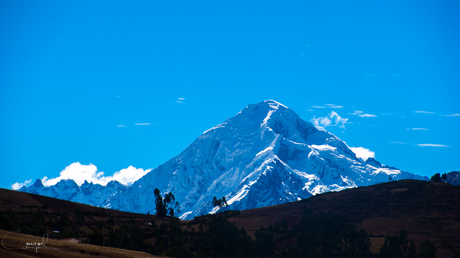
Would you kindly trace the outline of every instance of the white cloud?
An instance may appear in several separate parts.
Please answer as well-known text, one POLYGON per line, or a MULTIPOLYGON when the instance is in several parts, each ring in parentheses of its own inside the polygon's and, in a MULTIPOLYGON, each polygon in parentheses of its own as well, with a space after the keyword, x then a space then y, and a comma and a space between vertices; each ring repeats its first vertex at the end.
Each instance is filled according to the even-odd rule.
POLYGON ((30 180, 27 180, 23 183, 21 183, 17 182, 15 183, 10 187, 14 190, 18 190, 24 186, 29 186, 31 184, 32 180, 33 179, 28 179, 30 180))
POLYGON ((351 150, 355 153, 357 157, 363 159, 365 161, 369 158, 375 158, 375 152, 372 151, 368 149, 361 147, 350 147, 351 150))
POLYGON ((147 126, 151 124, 152 123, 135 123, 135 125, 140 126, 147 126))
POLYGON ((123 128, 127 127, 124 125, 117 125, 117 127, 123 128))
POLYGON ((331 120, 327 117, 320 117, 316 119, 314 116, 313 119, 309 122, 312 122, 315 126, 326 127, 330 125, 331 124, 331 120))
POLYGON ((444 116, 449 117, 460 117, 460 114, 452 114, 448 115, 444 115, 444 116))
POLYGON ((128 166, 130 167, 121 170, 114 173, 112 177, 107 177, 107 178, 111 179, 107 181, 107 183, 113 180, 115 180, 121 183, 126 185, 130 185, 139 179, 152 170, 153 169, 149 169, 145 170, 141 168, 136 168, 132 166, 128 166))
POLYGON ((350 113, 351 115, 355 115, 361 117, 377 117, 376 115, 370 114, 365 114, 364 111, 357 110, 356 109, 354 113, 350 113))
POLYGON ((451 147, 449 146, 448 146, 440 144, 417 144, 417 146, 424 147, 451 147))
POLYGON ((402 144, 413 145, 421 147, 450 147, 450 146, 439 144, 414 144, 402 142, 389 142, 391 143, 398 144, 402 144))
POLYGON ((359 115, 359 117, 378 117, 376 115, 370 114, 363 114, 359 115))
POLYGON ((313 106, 311 107, 319 109, 328 108, 343 108, 343 106, 332 104, 327 104, 324 106, 313 106))
POLYGON ((176 103, 183 103, 185 99, 186 98, 181 98, 183 97, 179 98, 176 100, 176 103))
POLYGON ((416 111, 413 113, 426 114, 435 114, 435 112, 423 111, 416 111))
POLYGON ((54 185, 63 179, 73 179, 80 187, 85 181, 92 182, 95 184, 100 184, 105 186, 109 181, 115 180, 125 185, 130 185, 137 180, 142 177, 146 174, 152 170, 150 169, 145 170, 141 168, 137 168, 130 166, 115 173, 111 176, 104 176, 104 172, 99 171, 95 165, 91 164, 87 165, 83 165, 78 162, 75 162, 68 166, 60 172, 60 176, 58 177, 49 179, 45 176, 42 180, 43 186, 50 186, 54 185))
POLYGON ((326 104, 327 107, 332 108, 343 108, 343 106, 332 104, 326 104))
POLYGON ((15 183, 10 187, 14 190, 18 190, 21 189, 24 185, 25 184, 17 182, 15 183))
POLYGON ((421 131, 425 131, 429 129, 426 128, 408 128, 405 130, 412 130, 421 131))
POLYGON ((316 126, 326 128, 324 127, 331 126, 338 126, 341 128, 345 128, 345 124, 347 123, 348 119, 349 118, 343 118, 339 116, 336 112, 332 111, 330 114, 325 117, 321 117, 317 118, 314 117, 309 121, 316 126))

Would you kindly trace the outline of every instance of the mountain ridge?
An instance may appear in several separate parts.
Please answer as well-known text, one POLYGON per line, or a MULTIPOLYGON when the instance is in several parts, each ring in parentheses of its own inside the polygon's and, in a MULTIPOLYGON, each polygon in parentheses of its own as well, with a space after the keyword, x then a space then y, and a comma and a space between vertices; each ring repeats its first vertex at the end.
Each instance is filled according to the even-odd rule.
POLYGON ((303 120, 292 110, 280 103, 273 100, 267 100, 257 104, 251 104, 224 122, 207 130, 178 155, 149 172, 130 186, 116 185, 101 187, 89 184, 79 187, 67 181, 69 191, 59 192, 63 185, 57 184, 51 187, 43 187, 36 183, 30 187, 22 187, 20 191, 36 193, 59 198, 65 197, 75 201, 102 207, 142 213, 154 212, 155 199, 153 192, 156 187, 164 194, 172 191, 180 205, 180 219, 190 219, 198 215, 217 212, 218 208, 214 207, 211 202, 214 196, 219 198, 225 196, 229 205, 234 209, 242 210, 279 204, 304 199, 316 194, 331 191, 336 191, 388 181, 390 175, 394 180, 403 179, 429 179, 382 165, 376 159, 361 160, 346 144, 334 135, 303 120))

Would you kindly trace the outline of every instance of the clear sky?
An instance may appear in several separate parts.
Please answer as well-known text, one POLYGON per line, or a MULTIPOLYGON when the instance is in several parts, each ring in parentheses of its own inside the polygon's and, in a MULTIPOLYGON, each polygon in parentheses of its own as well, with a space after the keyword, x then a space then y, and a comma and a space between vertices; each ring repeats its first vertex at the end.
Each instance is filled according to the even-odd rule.
POLYGON ((0 7, 0 188, 10 188, 14 184, 45 177, 54 178, 69 165, 78 162, 108 176, 131 166, 146 171, 159 165, 178 154, 206 130, 233 116, 249 104, 274 99, 296 111, 303 119, 324 127, 353 147, 361 147, 371 150, 380 162, 420 175, 430 175, 460 169, 460 31, 460 1, 427 0, 305 1, 40 1, 0 0, 0 7))

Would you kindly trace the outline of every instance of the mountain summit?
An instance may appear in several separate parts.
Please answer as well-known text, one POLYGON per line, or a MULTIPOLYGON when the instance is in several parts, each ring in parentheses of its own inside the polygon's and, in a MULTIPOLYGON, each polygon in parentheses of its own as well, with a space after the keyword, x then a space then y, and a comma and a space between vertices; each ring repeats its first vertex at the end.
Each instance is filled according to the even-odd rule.
POLYGON ((203 133, 180 154, 150 172, 128 187, 117 184, 109 184, 105 187, 98 185, 86 184, 77 189, 72 184, 71 194, 65 193, 66 189, 58 186, 44 187, 37 183, 29 187, 22 187, 21 191, 36 193, 102 207, 142 213, 154 212, 155 204, 154 189, 158 188, 163 193, 172 192, 180 204, 180 219, 190 219, 198 215, 216 212, 218 208, 212 205, 213 197, 225 197, 231 209, 247 209, 267 206, 299 200, 321 193, 368 185, 387 181, 390 175, 394 180, 405 179, 428 179, 410 173, 382 165, 374 159, 362 160, 341 140, 327 131, 319 129, 302 119, 292 110, 280 103, 272 100, 268 100, 257 104, 250 104, 233 117, 203 133))

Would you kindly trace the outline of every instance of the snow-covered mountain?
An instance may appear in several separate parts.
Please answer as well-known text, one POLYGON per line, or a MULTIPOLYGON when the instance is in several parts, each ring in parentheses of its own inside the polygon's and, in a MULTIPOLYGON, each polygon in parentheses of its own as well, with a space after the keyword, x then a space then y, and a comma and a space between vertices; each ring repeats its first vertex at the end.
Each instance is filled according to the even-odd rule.
POLYGON ((32 186, 20 188, 20 191, 35 193, 62 199, 103 207, 141 213, 155 213, 155 198, 153 192, 156 187, 164 194, 172 191, 180 205, 180 215, 182 219, 190 219, 195 216, 218 211, 211 204, 213 197, 220 198, 224 196, 232 209, 247 209, 272 205, 304 199, 316 194, 378 183, 388 181, 390 176, 393 180, 406 179, 416 179, 427 180, 428 178, 419 176, 390 167, 382 165, 373 158, 362 160, 342 141, 327 131, 319 129, 302 119, 292 110, 272 99, 256 104, 252 104, 224 122, 206 131, 177 156, 156 168, 129 186, 125 186, 115 181, 110 182, 107 186, 85 183, 79 187, 73 180, 63 180, 54 186, 44 187, 39 179, 32 186))

